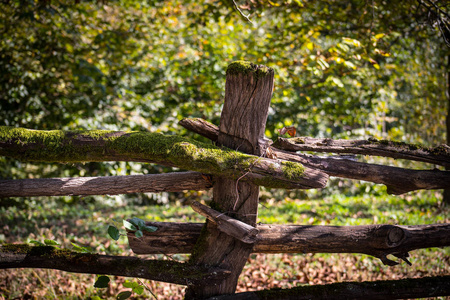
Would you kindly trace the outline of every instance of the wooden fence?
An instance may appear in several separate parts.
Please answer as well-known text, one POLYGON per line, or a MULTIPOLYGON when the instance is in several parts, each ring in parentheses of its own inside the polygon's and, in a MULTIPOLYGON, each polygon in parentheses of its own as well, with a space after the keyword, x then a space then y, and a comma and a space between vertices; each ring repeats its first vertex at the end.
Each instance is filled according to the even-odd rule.
POLYGON ((369 181, 386 185, 389 193, 398 194, 421 189, 450 189, 450 171, 432 170, 414 170, 359 162, 347 159, 325 158, 299 153, 305 151, 374 155, 420 161, 446 167, 450 167, 450 149, 447 145, 431 148, 379 140, 339 140, 299 137, 288 139, 280 138, 273 143, 264 136, 265 128, 273 86, 274 71, 264 66, 243 62, 235 62, 228 66, 224 105, 219 127, 200 119, 184 119, 179 123, 184 127, 210 139, 214 144, 201 143, 187 138, 142 132, 84 131, 43 131, 6 127, 0 127, 0 155, 31 161, 61 162, 110 161, 130 161, 174 166, 191 171, 167 174, 99 177, 8 180, 0 180, 0 197, 31 196, 90 195, 213 189, 213 199, 209 207, 192 200, 191 206, 197 212, 207 217, 206 224, 150 222, 146 223, 157 228, 155 232, 145 232, 143 237, 137 238, 132 231, 128 233, 129 244, 136 254, 166 253, 192 253, 187 263, 72 252, 48 246, 32 246, 21 244, 3 244, 0 249, 0 268, 48 268, 84 273, 120 275, 187 285, 185 299, 329 299, 344 298, 391 299, 450 295, 450 276, 394 281, 332 284, 313 288, 299 287, 288 290, 272 290, 234 294, 238 278, 251 252, 274 253, 362 253, 377 257, 385 264, 392 266, 399 263, 386 257, 391 254, 409 264, 409 251, 421 248, 450 246, 450 224, 405 226, 394 225, 338 226, 256 225, 260 186, 287 189, 308 189, 325 187, 329 176, 369 181))

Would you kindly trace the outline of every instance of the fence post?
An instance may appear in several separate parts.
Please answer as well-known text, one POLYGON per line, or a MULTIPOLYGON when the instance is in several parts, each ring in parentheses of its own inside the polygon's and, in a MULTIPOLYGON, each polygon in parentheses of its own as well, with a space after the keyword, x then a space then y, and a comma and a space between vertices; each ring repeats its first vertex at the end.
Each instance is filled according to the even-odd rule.
MULTIPOLYGON (((257 65, 247 62, 240 61, 230 64, 227 70, 224 106, 222 112, 219 130, 218 144, 239 151, 260 156, 264 154, 267 146, 264 135, 269 106, 273 90, 273 83, 274 73, 272 69, 261 65, 257 65)), ((228 278, 218 284, 211 284, 205 283, 188 287, 186 294, 186 299, 200 299, 222 294, 230 294, 235 292, 238 278, 254 245, 244 243, 229 236, 219 231, 213 223, 207 221, 204 229, 194 248, 190 262, 196 264, 204 264, 212 266, 220 266, 233 272, 228 278)), ((256 226, 259 190, 259 186, 249 183, 239 182, 222 177, 214 177, 212 208, 253 226, 256 226)), ((241 170, 243 177, 251 170, 251 164, 247 169, 241 170)))

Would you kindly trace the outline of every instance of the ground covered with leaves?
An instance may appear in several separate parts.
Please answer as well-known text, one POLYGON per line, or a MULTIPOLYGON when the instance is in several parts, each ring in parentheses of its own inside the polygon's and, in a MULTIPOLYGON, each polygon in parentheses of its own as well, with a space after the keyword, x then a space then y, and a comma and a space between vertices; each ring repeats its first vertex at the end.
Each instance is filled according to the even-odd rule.
MULTIPOLYGON (((124 236, 117 242, 107 236, 107 226, 119 220, 135 217, 151 221, 203 222, 204 218, 179 202, 169 205, 139 206, 102 204, 98 201, 90 203, 64 203, 60 201, 50 201, 46 198, 33 198, 11 206, 5 205, 0 208, 0 238, 3 242, 14 243, 35 241, 56 240, 62 248, 72 249, 74 245, 92 248, 95 252, 116 255, 133 255, 124 236)), ((411 252, 412 267, 403 262, 393 267, 384 266, 378 259, 366 255, 352 254, 252 254, 241 275, 237 290, 244 291, 274 288, 288 288, 301 285, 323 284, 346 281, 365 281, 397 279, 441 275, 450 275, 450 248, 424 249, 411 252)), ((270 198, 261 203, 259 210, 259 223, 329 225, 397 224, 406 225, 450 223, 450 208, 440 203, 440 194, 428 193, 418 193, 405 196, 375 196, 347 197, 343 195, 328 196, 321 200, 303 200, 286 197, 280 201, 270 198)), ((110 276, 111 280, 107 288, 95 288, 96 275, 75 274, 54 270, 32 269, 0 270, 0 299, 115 299, 120 292, 131 291, 132 282, 143 287, 143 294, 132 293, 132 299, 183 299, 184 286, 152 281, 110 276)), ((182 261, 187 259, 188 255, 148 255, 147 258, 171 259, 182 261)))

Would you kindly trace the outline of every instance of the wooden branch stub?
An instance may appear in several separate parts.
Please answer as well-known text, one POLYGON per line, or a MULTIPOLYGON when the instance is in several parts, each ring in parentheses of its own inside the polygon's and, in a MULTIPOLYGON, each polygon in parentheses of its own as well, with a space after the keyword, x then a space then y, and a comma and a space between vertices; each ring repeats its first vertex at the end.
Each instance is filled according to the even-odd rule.
POLYGON ((72 196, 83 195, 111 195, 137 193, 177 192, 187 190, 206 190, 212 187, 212 183, 204 178, 203 174, 196 172, 173 172, 175 173, 139 175, 95 177, 61 178, 43 178, 29 179, 7 180, 0 180, 0 197, 21 197, 44 196, 63 196, 68 195, 72 196))
MULTIPOLYGON (((397 262, 387 259, 387 255, 391 254, 407 262, 408 252, 417 249, 425 248, 450 246, 450 224, 434 224, 430 225, 400 226, 396 225, 330 226, 288 225, 260 225, 256 227, 259 231, 256 242, 253 247, 253 252, 258 253, 359 253, 371 255, 381 259, 384 264, 396 266, 397 262)), ((134 238, 132 234, 128 234, 130 246, 135 254, 176 253, 190 253, 196 240, 200 235, 203 224, 199 223, 175 223, 145 222, 150 226, 155 226, 159 229, 153 233, 145 232, 141 239, 134 238)))
POLYGON ((194 211, 206 217, 215 224, 216 224, 219 230, 245 243, 250 244, 255 243, 259 230, 256 228, 241 221, 232 218, 228 216, 223 213, 220 213, 196 201, 192 201, 190 205, 194 211))
POLYGON ((225 295, 213 297, 207 300, 274 300, 284 299, 307 300, 311 299, 318 300, 351 299, 378 300, 408 299, 425 298, 431 297, 450 296, 450 276, 435 276, 437 277, 412 278, 396 280, 380 281, 350 282, 343 282, 324 285, 304 286, 295 287, 290 289, 274 289, 239 293, 232 295, 225 295))
POLYGON ((165 260, 146 260, 135 257, 113 256, 76 252, 64 249, 60 249, 50 246, 32 246, 25 244, 5 244, 0 246, 0 269, 19 268, 37 268, 56 269, 69 272, 93 274, 101 274, 141 278, 183 285, 187 285, 203 283, 207 282, 211 283, 219 281, 229 276, 230 271, 214 267, 193 266, 188 264, 165 260))
POLYGON ((180 123, 178 124, 189 130, 207 138, 214 142, 217 142, 218 137, 219 133, 219 127, 203 119, 199 118, 185 118, 178 122, 180 123))
POLYGON ((384 140, 379 140, 371 138, 367 140, 335 140, 327 138, 317 138, 305 137, 285 138, 279 137, 272 146, 279 149, 289 151, 308 151, 334 153, 358 154, 379 156, 418 161, 450 167, 450 147, 445 144, 432 148, 414 144, 384 140))

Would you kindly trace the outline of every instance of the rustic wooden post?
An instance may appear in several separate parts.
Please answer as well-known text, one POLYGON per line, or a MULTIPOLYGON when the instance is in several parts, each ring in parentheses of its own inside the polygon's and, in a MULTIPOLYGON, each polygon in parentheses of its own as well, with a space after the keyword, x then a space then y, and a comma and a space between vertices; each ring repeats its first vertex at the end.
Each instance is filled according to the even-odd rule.
MULTIPOLYGON (((257 65, 247 62, 240 61, 230 64, 227 70, 225 94, 225 100, 220 123, 218 139, 218 144, 247 153, 260 156, 264 154, 267 146, 264 135, 269 106, 273 90, 273 69, 261 65, 257 65)), ((195 285, 188 287, 186 294, 186 299, 201 299, 222 294, 230 294, 235 292, 238 278, 254 245, 242 242, 218 230, 217 226, 208 220, 193 251, 190 262, 196 264, 203 264, 213 266, 220 266, 233 272, 227 279, 219 283, 195 285)), ((256 226, 259 191, 259 186, 221 177, 214 178, 212 207, 217 210, 252 226, 256 226)), ((252 170, 250 165, 249 169, 242 169, 242 177, 252 170)))

